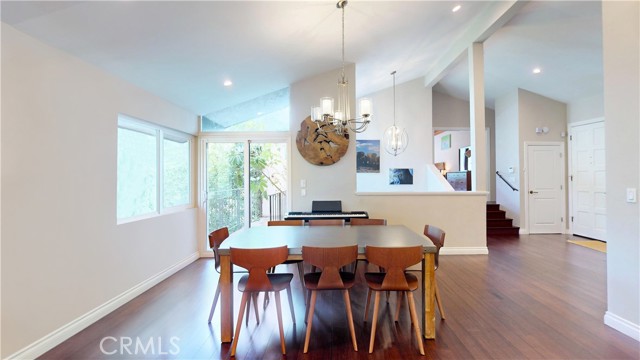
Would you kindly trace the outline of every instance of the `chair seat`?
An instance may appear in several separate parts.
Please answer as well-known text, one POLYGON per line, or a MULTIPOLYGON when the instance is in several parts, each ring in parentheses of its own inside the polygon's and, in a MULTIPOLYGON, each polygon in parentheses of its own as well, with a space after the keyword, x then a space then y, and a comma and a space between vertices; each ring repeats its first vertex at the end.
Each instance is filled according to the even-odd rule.
MULTIPOLYGON (((269 289, 264 289, 260 291, 280 291, 286 289, 293 277, 293 273, 276 273, 274 274, 267 274, 268 277, 273 287, 273 290, 269 289)), ((238 286, 238 291, 244 292, 249 275, 243 275, 239 281, 238 286)))
POLYGON ((369 287, 376 291, 406 291, 408 290, 413 291, 417 289, 419 285, 419 281, 417 277, 410 273, 405 273, 405 277, 407 282, 409 286, 409 289, 403 288, 398 288, 396 289, 392 288, 388 288, 382 289, 382 284, 385 277, 386 273, 381 273, 365 273, 365 278, 369 287))
MULTIPOLYGON (((355 274, 347 272, 339 272, 341 278, 343 283, 344 283, 344 287, 340 287, 336 286, 336 287, 332 289, 328 288, 323 288, 323 290, 337 290, 350 289, 355 283, 355 274)), ((316 290, 318 287, 318 283, 322 273, 320 272, 313 273, 308 273, 304 275, 305 287, 310 290, 316 290)))

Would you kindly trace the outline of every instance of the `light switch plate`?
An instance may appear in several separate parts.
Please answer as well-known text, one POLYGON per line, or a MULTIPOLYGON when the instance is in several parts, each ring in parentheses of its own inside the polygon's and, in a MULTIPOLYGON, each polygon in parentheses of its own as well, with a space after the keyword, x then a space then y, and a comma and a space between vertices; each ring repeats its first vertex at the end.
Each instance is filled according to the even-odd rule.
POLYGON ((637 201, 637 192, 636 188, 627 188, 626 191, 626 201, 629 203, 636 203, 637 201))
POLYGON ((306 181, 305 179, 301 179, 300 182, 300 186, 301 188, 305 188, 306 186, 306 181))

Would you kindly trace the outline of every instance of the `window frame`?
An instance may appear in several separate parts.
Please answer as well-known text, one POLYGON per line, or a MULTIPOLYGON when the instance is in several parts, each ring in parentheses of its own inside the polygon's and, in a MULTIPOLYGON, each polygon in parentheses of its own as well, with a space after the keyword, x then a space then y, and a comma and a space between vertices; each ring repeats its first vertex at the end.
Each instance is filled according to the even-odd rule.
MULTIPOLYGON (((118 218, 117 208, 118 196, 116 186, 116 221, 118 225, 151 218, 195 208, 195 191, 193 182, 195 178, 194 169, 194 152, 195 136, 180 131, 128 116, 122 114, 118 114, 117 128, 135 131, 154 136, 156 149, 155 170, 157 179, 155 192, 156 196, 156 207, 154 211, 138 215, 128 217, 118 218), (189 173, 189 191, 187 203, 168 207, 164 207, 164 139, 172 141, 183 141, 189 143, 189 161, 188 165, 189 173)), ((116 185, 118 180, 118 166, 116 165, 116 185)), ((119 144, 119 137, 116 142, 116 148, 119 144)), ((117 153, 116 155, 116 162, 117 164, 117 153)))

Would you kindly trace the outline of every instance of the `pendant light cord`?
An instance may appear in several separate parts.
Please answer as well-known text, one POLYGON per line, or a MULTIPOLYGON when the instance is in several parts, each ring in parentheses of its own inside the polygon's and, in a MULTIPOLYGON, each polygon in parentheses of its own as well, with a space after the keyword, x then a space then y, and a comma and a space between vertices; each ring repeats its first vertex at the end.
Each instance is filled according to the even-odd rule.
POLYGON ((394 124, 393 122, 394 128, 396 125, 396 95, 395 76, 396 72, 395 70, 390 74, 393 75, 393 118, 394 124))

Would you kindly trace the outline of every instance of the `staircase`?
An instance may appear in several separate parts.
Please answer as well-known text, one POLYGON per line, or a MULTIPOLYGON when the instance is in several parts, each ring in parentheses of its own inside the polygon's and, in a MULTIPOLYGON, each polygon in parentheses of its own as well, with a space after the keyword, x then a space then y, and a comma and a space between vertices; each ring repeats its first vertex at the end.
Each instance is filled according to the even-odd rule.
POLYGON ((512 222, 513 220, 509 218, 506 218, 506 212, 500 209, 500 205, 494 202, 488 202, 486 206, 487 235, 502 235, 519 236, 519 227, 513 226, 512 222))

